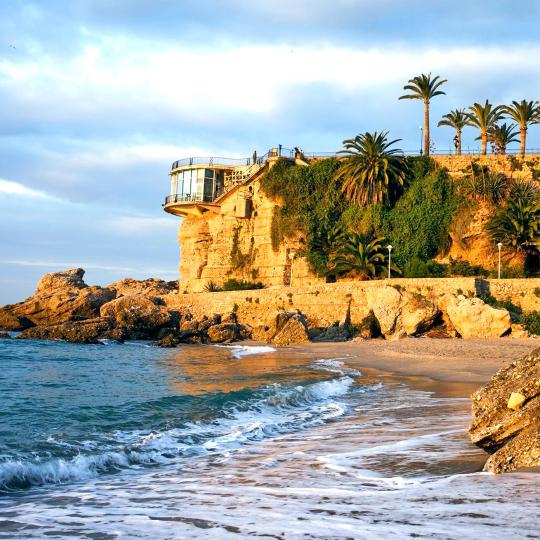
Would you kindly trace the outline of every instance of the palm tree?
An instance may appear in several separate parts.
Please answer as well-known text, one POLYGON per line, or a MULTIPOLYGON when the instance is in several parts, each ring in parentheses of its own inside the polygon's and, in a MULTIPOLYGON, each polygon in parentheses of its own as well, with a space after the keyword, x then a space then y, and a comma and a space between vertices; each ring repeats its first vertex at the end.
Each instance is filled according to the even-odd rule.
POLYGON ((538 244, 540 240, 540 206, 536 200, 525 197, 517 197, 514 199, 510 199, 506 207, 501 207, 490 220, 487 225, 487 232, 494 241, 499 241, 519 252, 524 252, 529 254, 538 253, 538 244))
MULTIPOLYGON (((363 280, 372 278, 383 274, 386 267, 386 257, 382 243, 385 239, 381 238, 372 239, 357 233, 352 233, 346 238, 342 237, 342 242, 337 244, 330 255, 329 266, 329 273, 338 275, 351 274, 363 280)), ((396 273, 400 273, 399 269, 392 267, 396 273)))
POLYGON ((486 156, 487 152, 488 132, 493 125, 495 125, 502 115, 502 111, 500 106, 493 107, 493 105, 486 100, 485 104, 476 103, 469 107, 470 113, 468 113, 468 125, 478 128, 480 131, 480 135, 477 139, 482 141, 482 154, 486 156))
POLYGON ((425 155, 429 157, 430 149, 430 137, 429 110, 430 100, 436 96, 445 94, 446 93, 438 89, 448 80, 439 80, 440 76, 431 77, 431 72, 428 75, 422 74, 409 80, 407 85, 404 86, 404 90, 410 91, 411 93, 399 97, 399 99, 416 99, 423 100, 424 104, 424 141, 425 155))
POLYGON ((530 101, 522 100, 521 102, 513 101, 511 106, 502 106, 503 114, 514 120, 518 125, 520 129, 520 154, 522 158, 524 158, 526 149, 526 138, 529 125, 540 123, 540 106, 538 101, 530 101))
POLYGON ((488 140, 492 145, 495 154, 505 155, 507 146, 512 143, 518 141, 517 137, 518 133, 515 124, 510 124, 504 123, 500 125, 496 124, 490 127, 487 134, 488 136, 488 140))
POLYGON ((390 147, 401 139, 387 141, 388 131, 361 134, 352 139, 343 140, 344 149, 337 153, 345 155, 340 164, 334 179, 342 182, 342 191, 349 200, 363 207, 370 203, 378 203, 395 194, 404 184, 407 169, 407 165, 403 153, 400 149, 390 147))
POLYGON ((465 126, 468 125, 468 115, 464 109, 456 109, 445 115, 444 114, 441 121, 439 121, 438 126, 446 126, 454 128, 456 131, 456 137, 457 155, 461 157, 462 141, 462 131, 465 126))

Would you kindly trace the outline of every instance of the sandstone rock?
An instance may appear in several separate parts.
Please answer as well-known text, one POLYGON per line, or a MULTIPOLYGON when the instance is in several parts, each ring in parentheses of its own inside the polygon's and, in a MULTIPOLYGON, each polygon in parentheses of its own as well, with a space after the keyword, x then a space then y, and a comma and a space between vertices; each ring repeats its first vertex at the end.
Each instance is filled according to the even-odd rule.
POLYGON ((238 325, 231 323, 223 323, 215 325, 208 328, 207 333, 208 340, 213 343, 223 343, 235 341, 239 336, 239 330, 238 325))
POLYGON ((34 295, 22 302, 12 305, 7 305, 0 309, 0 326, 12 330, 23 330, 35 325, 53 325, 71 321, 90 319, 98 317, 100 307, 114 298, 115 292, 99 287, 89 287, 83 282, 84 269, 74 269, 65 271, 48 274, 42 277, 34 295))
POLYGON ((177 328, 179 318, 178 313, 156 305, 151 299, 141 295, 126 295, 105 304, 101 307, 100 313, 102 317, 110 318, 114 323, 116 327, 126 330, 131 339, 137 339, 154 338, 163 327, 169 327, 177 328))
POLYGON ((511 326, 511 321, 509 312, 504 309, 496 309, 486 304, 479 298, 466 298, 460 295, 454 305, 450 304, 447 307, 447 313, 450 320, 453 325, 462 338, 477 338, 500 337, 510 330, 511 326))
POLYGON ((83 268, 76 268, 63 271, 50 273, 43 276, 38 283, 35 294, 39 295, 44 293, 48 294, 56 289, 65 288, 69 288, 82 289, 87 287, 87 286, 83 279, 85 272, 83 268))
POLYGON ((378 321, 381 333, 387 338, 392 338, 417 335, 428 330, 435 322, 440 314, 440 310, 428 299, 417 293, 403 292, 394 287, 386 285, 382 287, 374 287, 366 289, 367 306, 378 321))
POLYGON ((120 339, 123 337, 114 330, 113 322, 109 319, 98 318, 94 319, 76 322, 68 322, 56 325, 44 326, 37 326, 23 331, 18 337, 18 339, 37 339, 62 340, 75 343, 90 344, 95 344, 99 343, 99 339, 109 338, 110 339, 120 339))
POLYGON ((483 469, 498 473, 513 470, 521 467, 540 466, 540 349, 535 349, 532 353, 500 370, 487 385, 477 391, 473 396, 472 422, 468 432, 473 443, 492 454, 483 469), (509 408, 509 400, 512 394, 521 394, 524 399, 518 409, 509 408))
POLYGON ((173 348, 177 346, 180 342, 179 336, 174 334, 170 334, 161 338, 157 343, 158 346, 166 348, 173 348))
POLYGON ((286 346, 309 342, 309 337, 306 325, 301 316, 297 314, 291 316, 277 333, 272 337, 272 343, 279 346, 286 346))
POLYGON ((511 332, 510 337, 515 338, 526 338, 530 337, 530 335, 529 331, 524 328, 521 324, 512 324, 511 327, 511 332))
POLYGON ((130 278, 125 278, 108 285, 106 288, 115 292, 117 297, 132 295, 141 295, 151 297, 157 297, 166 295, 170 293, 175 293, 178 289, 178 285, 177 281, 172 281, 168 282, 153 278, 142 280, 137 280, 130 278))
POLYGON ((258 325, 252 329, 251 335, 251 339, 255 341, 265 342, 269 342, 275 333, 275 329, 273 329, 269 326, 265 325, 258 325))
POLYGON ((375 338, 381 335, 379 323, 374 314, 372 310, 361 322, 357 330, 356 337, 361 340, 370 339, 375 338))
POLYGON ((522 394, 518 392, 512 392, 508 401, 507 405, 508 409, 519 410, 523 404, 526 400, 526 397, 522 394))

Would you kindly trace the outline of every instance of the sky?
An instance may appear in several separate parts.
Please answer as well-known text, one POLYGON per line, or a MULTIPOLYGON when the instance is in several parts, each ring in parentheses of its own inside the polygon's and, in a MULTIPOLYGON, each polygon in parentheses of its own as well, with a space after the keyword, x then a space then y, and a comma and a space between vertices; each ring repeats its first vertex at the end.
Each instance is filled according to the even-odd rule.
MULTIPOLYGON (((421 101, 398 101, 403 86, 412 76, 430 72, 448 79, 445 95, 432 100, 432 139, 437 150, 449 149, 454 134, 451 129, 434 127, 443 113, 487 99, 495 103, 540 98, 540 34, 538 30, 540 2, 529 0, 508 1, 370 0, 101 0, 3 0, 0 7, 0 305, 21 300, 32 293, 41 274, 77 266, 87 269, 86 282, 105 285, 123 277, 176 279, 180 253, 176 239, 179 219, 163 212, 161 204, 168 190, 170 164, 179 158, 194 156, 250 156, 255 148, 261 156, 272 146, 299 147, 308 152, 337 151, 343 140, 365 131, 389 130, 403 150, 418 151, 423 114, 421 101)), ((528 147, 540 149, 540 125, 530 128, 528 147)), ((464 130, 464 148, 478 148, 473 127, 464 130)))

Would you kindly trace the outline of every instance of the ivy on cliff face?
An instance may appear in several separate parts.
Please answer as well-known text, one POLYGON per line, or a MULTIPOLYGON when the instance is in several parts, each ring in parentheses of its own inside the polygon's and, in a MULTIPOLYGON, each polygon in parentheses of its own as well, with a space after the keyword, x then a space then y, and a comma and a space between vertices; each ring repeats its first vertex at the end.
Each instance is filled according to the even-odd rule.
POLYGON ((455 192, 453 184, 445 169, 437 169, 432 161, 426 158, 409 158, 409 171, 404 192, 398 200, 391 203, 371 205, 362 208, 350 202, 343 196, 340 183, 333 180, 339 164, 337 159, 326 159, 315 162, 306 167, 294 165, 286 160, 280 160, 261 180, 261 188, 266 195, 278 201, 272 224, 272 246, 277 251, 282 240, 301 233, 305 240, 304 255, 313 271, 319 275, 327 275, 329 271, 329 262, 336 234, 360 233, 372 238, 383 237, 394 246, 393 256, 396 263, 403 268, 411 260, 427 261, 447 248, 450 225, 460 205, 461 199, 455 192))

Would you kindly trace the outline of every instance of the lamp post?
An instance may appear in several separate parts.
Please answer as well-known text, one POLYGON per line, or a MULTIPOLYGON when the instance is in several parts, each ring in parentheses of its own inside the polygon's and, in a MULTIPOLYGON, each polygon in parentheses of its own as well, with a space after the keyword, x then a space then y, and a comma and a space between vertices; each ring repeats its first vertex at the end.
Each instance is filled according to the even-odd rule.
POLYGON ((288 286, 292 287, 293 281, 293 262, 296 255, 297 254, 293 251, 291 252, 290 252, 288 256, 290 260, 290 285, 288 286))
POLYGON ((497 242, 498 252, 498 279, 501 279, 501 249, 503 244, 500 241, 498 244, 497 242))
POLYGON ((420 134, 421 132, 420 143, 420 156, 424 155, 423 154, 423 134, 424 130, 423 126, 419 126, 420 134))
POLYGON ((393 248, 392 244, 387 246, 388 252, 388 279, 390 279, 391 275, 391 252, 393 248))

